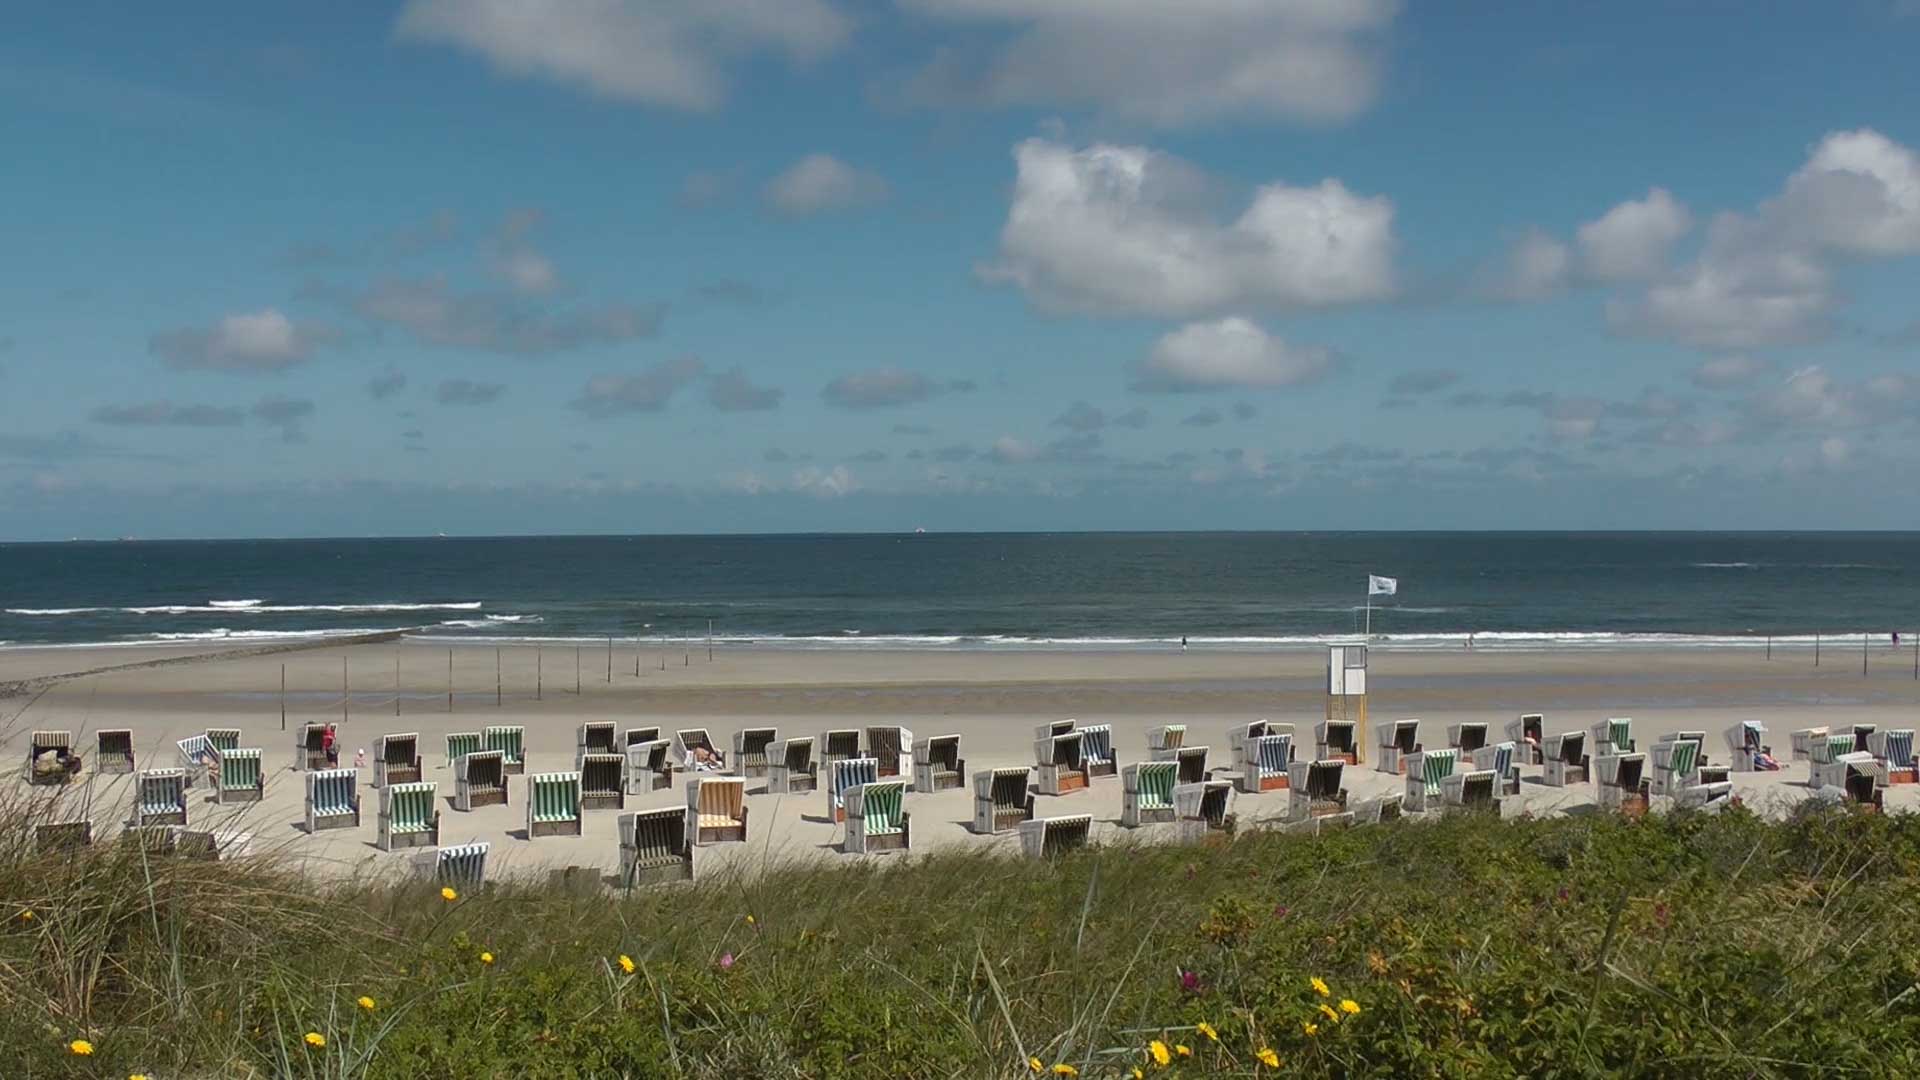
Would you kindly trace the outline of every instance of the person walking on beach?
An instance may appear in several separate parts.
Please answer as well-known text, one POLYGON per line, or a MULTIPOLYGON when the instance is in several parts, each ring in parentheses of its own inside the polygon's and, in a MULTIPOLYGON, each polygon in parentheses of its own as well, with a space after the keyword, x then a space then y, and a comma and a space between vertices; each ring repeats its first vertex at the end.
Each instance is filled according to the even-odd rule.
POLYGON ((1188 652, 1188 639, 1186 635, 1182 635, 1181 644, 1183 653, 1188 652))

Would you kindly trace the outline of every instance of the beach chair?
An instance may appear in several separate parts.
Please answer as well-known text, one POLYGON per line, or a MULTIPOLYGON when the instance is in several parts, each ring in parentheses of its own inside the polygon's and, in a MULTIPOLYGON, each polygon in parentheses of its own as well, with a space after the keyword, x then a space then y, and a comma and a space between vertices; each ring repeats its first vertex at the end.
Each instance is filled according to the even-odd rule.
POLYGON ((1626 754, 1602 755, 1593 759, 1599 806, 1603 809, 1622 813, 1630 817, 1644 816, 1648 808, 1651 784, 1647 776, 1647 755, 1644 751, 1626 754))
POLYGON ((965 787, 966 772, 964 759, 960 757, 961 737, 957 733, 932 737, 918 742, 914 746, 914 790, 927 793, 965 787))
POLYGON ((64 730, 36 730, 31 733, 26 757, 25 776, 29 785, 62 785, 70 782, 79 768, 79 760, 72 752, 72 733, 64 730))
POLYGON ((402 783, 417 783, 423 779, 418 733, 389 733, 375 737, 373 751, 373 785, 379 787, 402 783))
POLYGON ((1544 740, 1544 714, 1523 714, 1516 719, 1507 723, 1506 728, 1507 740, 1515 743, 1523 765, 1543 764, 1542 744, 1544 740))
POLYGON ((477 890, 486 884, 487 859, 490 849, 489 842, 475 842, 469 844, 440 847, 416 856, 414 865, 421 875, 436 885, 449 886, 459 889, 477 890))
POLYGON ((323 723, 307 723, 299 725, 295 732, 294 769, 299 770, 315 770, 328 768, 329 764, 324 747, 327 725, 323 723))
POLYGON ((1177 776, 1177 764, 1170 761, 1129 763, 1122 771, 1123 798, 1121 824, 1128 828, 1137 828, 1150 823, 1171 823, 1176 819, 1172 796, 1177 776))
POLYGON ((204 733, 190 736, 177 741, 180 760, 188 788, 192 788, 197 779, 210 777, 215 750, 204 733))
POLYGON ((172 856, 177 852, 178 837, 182 831, 178 826, 156 825, 129 825, 121 830, 118 842, 126 847, 142 851, 151 856, 172 856))
POLYGON ((883 726, 867 728, 867 755, 877 761, 881 777, 896 777, 905 774, 910 778, 910 771, 913 758, 913 733, 908 728, 896 726, 883 726))
POLYGON ((1198 843, 1207 841, 1215 834, 1223 834, 1228 830, 1233 785, 1225 781, 1208 781, 1196 784, 1177 784, 1172 791, 1178 839, 1184 843, 1198 843))
POLYGON ((1472 752, 1472 765, 1475 770, 1492 770, 1496 775, 1497 793, 1503 796, 1519 794, 1521 786, 1519 766, 1515 763, 1516 745, 1510 742, 1502 742, 1491 746, 1484 746, 1472 752))
POLYGON ((381 851, 390 851, 420 847, 438 846, 440 837, 440 812, 437 799, 437 782, 392 783, 380 788, 376 842, 381 851))
POLYGON ((1726 729, 1725 738, 1729 750, 1730 768, 1736 772, 1754 772, 1754 758, 1763 751, 1764 725, 1757 721, 1741 721, 1726 729))
POLYGON ((1674 796, 1674 808, 1678 810, 1691 810, 1707 812, 1715 812, 1730 804, 1733 796, 1733 785, 1726 780, 1712 783, 1688 786, 1680 789, 1674 796))
POLYGON ((718 842, 744 842, 747 838, 747 814, 744 779, 704 776, 689 779, 686 784, 688 831, 695 845, 718 842))
POLYGON ((1856 724, 1851 727, 1855 739, 1854 752, 1868 752, 1868 740, 1876 731, 1876 726, 1871 724, 1856 724))
POLYGON ((483 749, 481 732, 459 732, 446 734, 446 768, 454 769, 459 759, 465 755, 477 752, 483 749))
POLYGON ((524 775, 526 770, 525 749, 525 727, 518 725, 487 726, 483 729, 481 749, 487 751, 496 751, 501 754, 502 775, 524 775))
POLYGON ((1082 764, 1088 780, 1105 777, 1118 777, 1119 765, 1114 747, 1111 727, 1108 723, 1080 726, 1082 764))
POLYGON ((623 745, 627 747, 655 741, 660 739, 660 728, 656 726, 650 727, 634 727, 625 729, 623 734, 624 738, 623 745))
POLYGON ((828 769, 828 782, 826 796, 828 818, 837 824, 845 820, 844 794, 849 788, 879 780, 877 760, 870 758, 854 758, 835 760, 828 769))
MULTIPOLYGON (((1243 746, 1252 740, 1268 734, 1270 725, 1265 719, 1236 723, 1227 728, 1226 741, 1229 748, 1229 760, 1236 762, 1242 760, 1243 746)), ((1290 735, 1292 725, 1286 725, 1290 735)))
POLYGON ((741 777, 760 778, 767 776, 769 768, 769 746, 779 738, 778 728, 769 727, 741 729, 734 734, 732 771, 741 777))
MULTIPOLYGON (((1660 735, 1656 742, 1692 741, 1700 745, 1698 761, 1701 766, 1709 763, 1709 758, 1706 750, 1708 737, 1707 731, 1702 730, 1683 730, 1660 735)), ((1863 745, 1855 748, 1865 749, 1863 745)))
POLYGON ((1239 790, 1244 793, 1254 794, 1287 789, 1290 779, 1289 768, 1292 760, 1291 733, 1275 733, 1259 736, 1242 742, 1240 746, 1241 759, 1237 773, 1239 790))
POLYGON ((207 728, 204 733, 205 740, 209 746, 216 750, 228 750, 240 748, 242 729, 236 728, 207 728))
POLYGON ((768 765, 766 791, 770 794, 794 794, 816 791, 818 786, 818 766, 813 758, 814 738, 810 736, 798 736, 772 742, 767 749, 768 765))
POLYGON ((90 817, 77 820, 35 823, 33 835, 33 849, 36 854, 71 853, 91 845, 93 840, 92 823, 90 817))
POLYGON ((188 823, 187 769, 161 769, 139 773, 130 822, 134 826, 149 825, 172 825, 185 827, 188 823))
POLYGON ((1057 735, 1068 734, 1078 729, 1078 721, 1073 719, 1049 721, 1036 726, 1034 737, 1035 741, 1051 738, 1057 735))
POLYGON ((1546 737, 1542 744, 1543 781, 1547 786, 1564 787, 1571 783, 1586 783, 1589 779, 1586 749, 1587 732, 1567 732, 1546 737))
POLYGON ((1890 786, 1916 783, 1916 764, 1914 754, 1914 731, 1910 729, 1876 731, 1868 737, 1868 752, 1880 763, 1885 774, 1885 783, 1890 786))
POLYGON ((1422 751, 1422 745, 1418 740, 1419 719, 1406 719, 1386 723, 1377 728, 1378 750, 1375 766, 1375 771, 1397 775, 1403 773, 1406 767, 1406 759, 1422 751))
POLYGON ((834 761, 864 757, 860 749, 861 733, 856 729, 832 729, 822 733, 816 744, 816 751, 819 757, 821 770, 829 775, 834 761))
POLYGON ((1842 758, 1853 753, 1854 736, 1851 731, 1832 732, 1811 744, 1809 762, 1809 786, 1817 791, 1826 788, 1836 788, 1844 786, 1846 774, 1846 765, 1842 758))
POLYGON ((1182 746, 1172 752, 1172 757, 1178 768, 1178 783, 1200 783, 1212 779, 1212 772, 1207 766, 1209 748, 1205 746, 1182 746))
POLYGON ((96 736, 96 754, 94 770, 96 774, 130 774, 135 772, 135 755, 131 729, 99 729, 96 736))
POLYGON ((587 753, 622 753, 624 748, 618 744, 617 725, 614 721, 587 721, 578 725, 576 743, 576 767, 587 753))
POLYGON ((1589 731, 1592 756, 1625 754, 1634 752, 1635 746, 1632 734, 1632 718, 1613 717, 1592 725, 1589 731))
POLYGON ((1498 778, 1493 770, 1474 770, 1466 772, 1457 772, 1443 778, 1441 784, 1441 803, 1443 812, 1491 812, 1497 817, 1501 809, 1497 790, 1498 778))
POLYGON ((310 770, 304 778, 305 795, 304 812, 306 832, 311 835, 322 829, 358 827, 360 823, 360 801, 357 789, 357 770, 351 768, 310 770))
POLYGON ((700 771, 717 773, 725 770, 724 756, 713 743, 706 728, 676 730, 674 738, 673 754, 678 767, 688 772, 700 771), (707 764, 696 766, 695 751, 703 748, 713 759, 707 764))
POLYGON ((1290 767, 1289 804, 1289 819, 1295 821, 1347 813, 1348 794, 1341 784, 1345 762, 1339 759, 1327 759, 1310 762, 1293 762, 1290 767))
POLYGON ((1829 727, 1820 726, 1796 730, 1790 733, 1790 761, 1812 760, 1814 746, 1825 742, 1829 734, 1829 727))
POLYGON ((1084 764, 1082 735, 1077 730, 1035 740, 1034 744, 1038 791, 1043 795, 1060 796, 1084 790, 1089 786, 1084 764))
POLYGON ((1448 747, 1459 751, 1464 757, 1488 745, 1489 725, 1485 722, 1461 722, 1447 725, 1447 737, 1448 747))
POLYGON ((1355 722, 1348 720, 1327 720, 1315 724, 1316 759, 1322 761, 1339 760, 1349 764, 1357 764, 1359 760, 1355 722))
POLYGON ((218 775, 215 791, 215 802, 222 805, 247 802, 258 802, 263 798, 264 776, 261 748, 238 748, 217 752, 218 775))
POLYGON ((996 768, 975 771, 973 781, 975 795, 973 829, 976 834, 987 835, 999 833, 1033 818, 1034 798, 1028 789, 1029 768, 996 768))
POLYGON ((1443 794, 1442 781, 1459 770, 1460 751, 1450 748, 1445 750, 1425 751, 1410 757, 1407 762, 1403 806, 1409 812, 1417 813, 1437 809, 1443 794))
POLYGON ((1699 764, 1699 744, 1690 739, 1657 742, 1652 748, 1651 795, 1674 797, 1682 788, 1693 785, 1699 764))
POLYGON ((687 814, 675 807, 621 814, 618 820, 620 841, 620 881, 625 888, 694 880, 694 846, 687 841, 687 814))
POLYGON ((1158 726, 1148 729, 1147 736, 1149 760, 1172 760, 1172 753, 1185 744, 1186 726, 1182 724, 1158 726))
POLYGON ((664 739, 628 745, 625 749, 626 767, 626 780, 633 793, 643 793, 672 788, 673 761, 670 753, 672 744, 664 739))
POLYGON ((581 810, 624 810, 626 787, 626 754, 617 752, 599 753, 583 754, 579 770, 581 810))
POLYGON ((491 805, 508 806, 509 800, 503 752, 498 750, 482 750, 465 754, 456 761, 455 809, 464 812, 491 805))
POLYGON ((527 836, 528 840, 549 836, 583 836, 582 775, 575 772, 532 773, 526 776, 526 808, 527 836))
POLYGON ((1351 812, 1353 825, 1371 825, 1401 820, 1404 813, 1404 793, 1392 793, 1359 802, 1351 812))
POLYGON ((1051 859, 1067 852, 1085 847, 1089 839, 1092 821, 1091 815, 1081 814, 1023 821, 1018 826, 1022 851, 1031 858, 1051 859))
POLYGON ((842 846, 843 853, 860 854, 908 850, 910 842, 910 815, 904 810, 905 780, 883 780, 854 786, 844 793, 847 814, 845 835, 842 846))
POLYGON ((1847 771, 1840 785, 1843 800, 1875 812, 1883 812, 1884 786, 1884 777, 1878 765, 1867 751, 1856 751, 1840 756, 1847 771))

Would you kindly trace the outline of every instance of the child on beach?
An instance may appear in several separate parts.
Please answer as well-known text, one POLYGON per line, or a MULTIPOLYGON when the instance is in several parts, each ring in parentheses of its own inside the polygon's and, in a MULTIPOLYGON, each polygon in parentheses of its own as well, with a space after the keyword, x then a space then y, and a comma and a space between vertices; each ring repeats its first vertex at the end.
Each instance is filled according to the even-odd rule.
POLYGON ((336 729, 334 724, 328 724, 324 730, 322 738, 322 747, 329 769, 338 767, 339 752, 336 739, 336 729))

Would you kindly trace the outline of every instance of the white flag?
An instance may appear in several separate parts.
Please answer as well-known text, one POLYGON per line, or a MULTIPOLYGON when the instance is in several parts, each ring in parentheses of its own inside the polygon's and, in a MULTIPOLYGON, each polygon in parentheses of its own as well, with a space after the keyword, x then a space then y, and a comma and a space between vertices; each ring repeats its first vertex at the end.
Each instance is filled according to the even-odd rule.
POLYGON ((1397 593, 1397 578, 1368 575, 1368 596, 1385 595, 1391 596, 1397 593))

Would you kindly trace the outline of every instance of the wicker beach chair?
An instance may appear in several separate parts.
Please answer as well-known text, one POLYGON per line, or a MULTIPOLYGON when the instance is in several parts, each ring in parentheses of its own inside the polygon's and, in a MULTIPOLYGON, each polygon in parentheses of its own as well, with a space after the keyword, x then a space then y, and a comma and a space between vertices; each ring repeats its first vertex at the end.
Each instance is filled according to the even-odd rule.
POLYGON ((311 835, 323 829, 360 827, 360 799, 357 789, 357 770, 351 768, 310 770, 304 778, 304 816, 306 832, 311 835))
POLYGON ((503 753, 499 750, 480 750, 463 755, 456 763, 455 809, 466 812, 489 805, 510 805, 503 753))
POLYGON ((1316 746, 1316 759, 1322 761, 1339 760, 1348 764, 1358 764, 1359 758, 1355 721, 1347 720, 1327 720, 1315 724, 1316 746))
POLYGON ((1694 783, 1699 766, 1700 746, 1692 739, 1664 741, 1652 745, 1650 793, 1657 796, 1673 797, 1682 789, 1694 783))
POLYGON ((392 783, 380 788, 376 843, 381 850, 390 851, 427 846, 438 846, 440 837, 440 812, 437 799, 437 783, 424 781, 409 783, 392 783))
POLYGON ((1176 819, 1172 796, 1177 776, 1177 763, 1169 761, 1134 762, 1124 767, 1122 774, 1123 801, 1121 823, 1125 828, 1138 828, 1149 823, 1171 823, 1176 819))
POLYGON ((1735 723, 1726 730, 1725 737, 1729 752, 1730 768, 1736 772, 1755 772, 1755 758, 1766 750, 1763 744, 1766 728, 1761 722, 1748 720, 1735 723))
POLYGON ((95 774, 130 774, 136 772, 135 755, 131 729, 99 729, 96 735, 96 754, 94 768, 95 774))
POLYGON ((657 725, 648 727, 634 727, 626 728, 623 733, 623 746, 628 747, 661 739, 661 730, 657 725))
MULTIPOLYGON (((1703 730, 1683 730, 1660 735, 1656 742, 1690 741, 1698 743, 1700 747, 1698 761, 1700 765, 1707 765, 1710 761, 1707 751, 1708 733, 1703 730)), ((1854 749, 1865 750, 1864 741, 1854 749)))
POLYGON ((1005 831, 1033 818, 1034 798, 1028 787, 1030 768, 996 768, 975 771, 973 775, 974 793, 974 812, 973 827, 976 834, 989 835, 1005 831))
POLYGON ((1854 751, 1839 757, 1846 771, 1839 787, 1844 801, 1877 813, 1884 810, 1884 776, 1877 762, 1865 751, 1854 751))
POLYGON ((419 734, 415 733, 389 733, 375 737, 373 751, 373 786, 384 787, 395 784, 420 782, 424 777, 419 749, 419 734))
POLYGON ((1078 730, 1037 739, 1034 744, 1038 790, 1042 795, 1057 796, 1066 795, 1088 789, 1088 779, 1084 762, 1083 736, 1078 730))
POLYGON ((810 736, 797 736, 772 742, 767 749, 768 768, 766 789, 769 794, 793 794, 817 791, 819 768, 813 757, 814 738, 810 736))
POLYGON ((687 805, 688 831, 695 844, 719 842, 744 842, 747 838, 747 814, 743 778, 702 776, 687 780, 687 805))
POLYGON ((465 755, 477 752, 483 749, 481 732, 456 732, 445 735, 446 751, 445 767, 449 769, 455 768, 459 759, 465 755))
POLYGON ((215 792, 215 803, 224 805, 228 804, 260 801, 263 797, 265 779, 261 748, 238 748, 217 752, 218 777, 215 792))
POLYGON ((1876 731, 1876 725, 1868 724, 1854 724, 1851 729, 1855 740, 1853 748, 1855 752, 1868 752, 1868 740, 1876 731))
POLYGON ((687 814, 675 807, 622 814, 618 819, 620 839, 620 881, 628 889, 650 885, 694 880, 694 845, 688 843, 687 814))
POLYGON ((204 733, 207 744, 216 750, 228 750, 240 748, 242 736, 242 728, 207 728, 204 733))
POLYGON ((576 765, 588 753, 621 753, 625 749, 618 741, 617 723, 611 721, 586 721, 578 725, 576 741, 576 765))
POLYGON ((1090 815, 1081 814, 1023 821, 1018 826, 1022 851, 1030 858, 1050 859, 1087 846, 1093 821, 1090 815))
POLYGON ((1635 818, 1644 815, 1648 809, 1651 790, 1646 752, 1637 752, 1626 754, 1602 755, 1593 759, 1599 807, 1635 818))
POLYGON ((1348 792, 1341 786, 1345 761, 1338 759, 1327 759, 1310 762, 1295 762, 1290 765, 1289 817, 1293 822, 1348 813, 1348 792))
POLYGON ((1228 830, 1233 786, 1225 781, 1207 781, 1196 784, 1180 784, 1175 786, 1172 793, 1178 839, 1184 843, 1201 843, 1224 833, 1228 830))
POLYGON ((1489 725, 1485 722, 1460 722, 1447 725, 1447 747, 1460 751, 1463 757, 1487 745, 1489 736, 1489 725))
POLYGON ((73 739, 70 730, 35 730, 30 735, 26 758, 24 775, 29 785, 61 785, 69 783, 74 777, 80 766, 79 758, 73 753, 73 739))
POLYGON ((1473 770, 1492 770, 1496 775, 1497 793, 1501 795, 1518 795, 1521 788, 1520 771, 1516 759, 1516 745, 1511 742, 1502 742, 1489 746, 1484 746, 1472 753, 1471 759, 1473 770))
POLYGON ((1111 726, 1107 723, 1080 726, 1082 762, 1088 780, 1119 776, 1119 765, 1113 739, 1111 726))
POLYGON ((1398 775, 1406 770, 1406 759, 1422 751, 1422 744, 1418 741, 1419 719, 1403 719, 1382 724, 1377 730, 1378 746, 1375 771, 1398 775))
POLYGON ((326 769, 330 767, 325 748, 325 735, 329 725, 322 723, 303 723, 295 730, 294 769, 303 771, 326 769))
POLYGON ((828 781, 826 794, 827 816, 837 825, 845 820, 844 792, 861 784, 879 781, 877 760, 869 758, 836 759, 828 770, 828 781))
POLYGON ((579 770, 581 810, 619 810, 625 807, 627 755, 618 752, 600 753, 596 752, 583 755, 579 770))
POLYGON ((1056 735, 1068 734, 1078 729, 1078 722, 1074 719, 1065 719, 1045 722, 1035 727, 1034 741, 1050 738, 1056 735))
POLYGON ((1450 748, 1445 750, 1425 751, 1409 757, 1405 777, 1403 806, 1408 813, 1420 813, 1437 808, 1443 795, 1443 780, 1459 771, 1461 752, 1450 748))
POLYGON ((724 756, 713 743, 706 728, 677 730, 675 734, 673 753, 678 767, 689 772, 698 771, 716 773, 725 771, 726 766, 724 756), (705 750, 711 757, 710 764, 696 765, 695 750, 705 750))
POLYGON ((1814 746, 1825 742, 1829 734, 1829 727, 1819 726, 1796 730, 1790 733, 1790 760, 1795 761, 1811 760, 1814 746))
MULTIPOLYGON (((1226 742, 1228 747, 1229 761, 1238 763, 1242 759, 1244 746, 1253 740, 1269 734, 1270 725, 1264 718, 1259 720, 1240 722, 1230 725, 1226 732, 1226 742)), ((1284 725, 1291 735, 1292 725, 1284 725)))
POLYGON ((844 853, 860 854, 908 850, 910 843, 910 815, 904 810, 905 780, 882 780, 855 786, 845 791, 846 827, 842 848, 844 853))
POLYGON ((1547 736, 1542 743, 1543 783, 1553 787, 1563 787, 1573 783, 1586 783, 1589 778, 1586 748, 1587 732, 1569 732, 1547 736))
POLYGON ((866 734, 867 738, 868 756, 876 760, 882 778, 905 776, 909 778, 913 757, 913 734, 911 730, 901 726, 879 726, 867 728, 866 734))
POLYGON ((959 734, 948 734, 917 741, 914 748, 914 787, 916 791, 926 793, 965 787, 966 781, 965 760, 960 756, 961 738, 959 734))
POLYGON ((1172 760, 1172 754, 1184 745, 1187 731, 1185 724, 1174 724, 1152 727, 1147 730, 1148 760, 1172 760))
POLYGON ((743 728, 734 734, 732 770, 736 775, 751 778, 762 778, 767 776, 769 768, 769 747, 780 738, 778 729, 771 727, 743 728))
POLYGON ((1289 768, 1292 760, 1291 733, 1274 733, 1255 737, 1242 741, 1239 747, 1240 757, 1237 772, 1239 791, 1250 794, 1287 789, 1290 781, 1289 768))
POLYGON ((1501 810, 1497 790, 1498 778, 1493 770, 1474 770, 1454 773, 1443 778, 1441 785, 1441 805, 1444 812, 1489 812, 1497 816, 1501 810))
POLYGON ((674 768, 670 741, 656 740, 628 745, 625 749, 627 783, 632 792, 640 794, 671 788, 674 768))
POLYGON ((518 725, 485 726, 482 733, 482 749, 501 753, 502 775, 524 775, 526 770, 525 747, 525 727, 518 725))
POLYGON ((490 849, 489 842, 475 842, 466 844, 440 847, 415 857, 414 866, 425 878, 435 884, 467 890, 478 890, 486 884, 487 860, 490 849))
POLYGON ((33 834, 33 851, 39 855, 76 852, 91 845, 93 840, 92 818, 73 820, 35 823, 33 834))
POLYGON ((133 825, 172 825, 184 827, 188 824, 187 769, 160 769, 139 773, 130 822, 133 825))
POLYGON ((578 771, 535 773, 526 775, 526 827, 528 840, 550 836, 583 836, 582 777, 578 771))
POLYGON ((1589 729, 1591 756, 1627 754, 1635 751, 1635 743, 1632 733, 1632 718, 1613 717, 1594 724, 1589 729))
POLYGON ((858 758, 865 756, 861 751, 861 732, 856 729, 831 729, 821 734, 816 744, 816 750, 822 771, 829 775, 834 761, 858 758))

